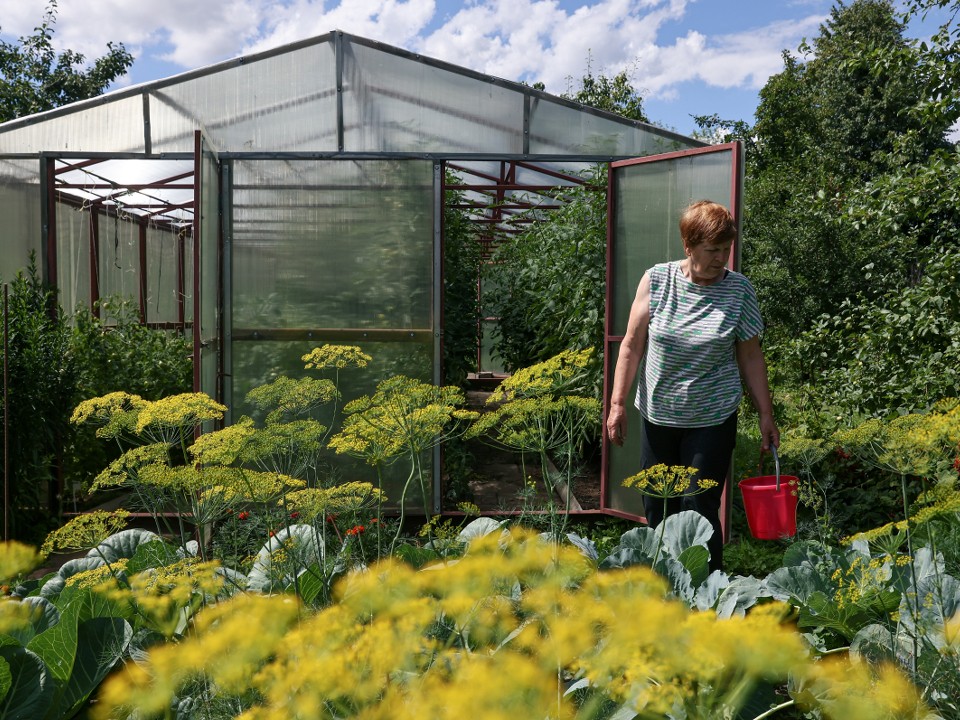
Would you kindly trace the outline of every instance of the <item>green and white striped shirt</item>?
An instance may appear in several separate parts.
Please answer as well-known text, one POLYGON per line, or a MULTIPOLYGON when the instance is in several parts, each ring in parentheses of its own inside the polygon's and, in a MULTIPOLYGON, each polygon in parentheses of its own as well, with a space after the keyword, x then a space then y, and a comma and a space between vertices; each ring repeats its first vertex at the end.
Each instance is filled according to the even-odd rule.
POLYGON ((678 427, 706 427, 722 423, 738 408, 742 394, 742 385, 735 354, 735 342, 747 340, 759 334, 764 327, 755 291, 745 275, 730 271, 720 280, 708 286, 697 285, 683 275, 679 261, 656 265, 647 271, 651 279, 649 325, 645 356, 639 375, 636 405, 642 415, 655 424, 678 427))

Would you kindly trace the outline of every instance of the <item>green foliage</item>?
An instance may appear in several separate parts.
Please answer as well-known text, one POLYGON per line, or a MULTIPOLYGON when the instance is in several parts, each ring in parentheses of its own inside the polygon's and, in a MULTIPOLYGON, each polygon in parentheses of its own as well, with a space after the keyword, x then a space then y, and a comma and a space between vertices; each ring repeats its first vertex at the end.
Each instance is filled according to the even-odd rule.
POLYGON ((57 5, 56 0, 49 0, 43 20, 32 35, 20 38, 17 43, 0 42, 0 122, 54 108, 69 103, 100 95, 132 65, 134 58, 122 44, 107 43, 108 53, 95 60, 89 68, 83 69, 87 63, 83 55, 71 50, 66 50, 58 56, 51 41, 55 31, 57 5))
POLYGON ((836 314, 819 320, 792 345, 785 349, 784 361, 800 384, 799 394, 804 394, 803 402, 812 404, 815 398, 823 410, 845 418, 886 415, 892 411, 909 412, 927 408, 940 398, 953 394, 960 385, 960 294, 954 291, 960 277, 960 250, 933 258, 925 267, 923 276, 915 286, 892 291, 876 302, 850 300, 843 302, 836 314))
MULTIPOLYGON (((467 374, 477 370, 478 325, 480 317, 478 290, 482 258, 476 228, 470 221, 464 210, 452 206, 462 201, 464 193, 448 190, 445 199, 443 225, 443 271, 444 293, 443 342, 443 368, 445 383, 463 387, 466 381, 467 374)), ((447 184, 460 182, 456 176, 448 173, 447 184)))
MULTIPOLYGON (((10 285, 8 322, 9 330, 8 346, 9 428, 10 506, 11 536, 35 541, 49 529, 43 519, 49 503, 54 464, 69 433, 67 419, 76 396, 80 374, 80 360, 71 349, 71 333, 52 292, 39 280, 35 263, 32 258, 29 267, 20 273, 10 285)), ((0 406, 0 420, 4 410, 0 406)))
MULTIPOLYGON (((133 301, 119 296, 101 298, 98 304, 101 318, 85 307, 78 307, 72 319, 73 326, 70 341, 78 372, 78 386, 73 400, 104 395, 123 390, 150 400, 188 391, 192 384, 192 357, 190 341, 179 334, 149 328, 141 324, 133 301)), ((120 455, 117 448, 95 441, 92 427, 78 427, 67 438, 64 456, 64 483, 67 488, 82 495, 97 472, 120 455)))
POLYGON ((594 75, 588 61, 587 71, 579 81, 579 87, 575 89, 571 88, 560 96, 575 101, 587 106, 614 113, 627 118, 643 122, 650 122, 643 109, 643 98, 633 86, 626 70, 622 70, 612 77, 602 74, 594 75))
POLYGON ((73 316, 73 336, 71 342, 75 353, 82 359, 78 391, 83 398, 122 390, 152 400, 189 390, 192 379, 191 341, 178 334, 152 329, 141 323, 137 309, 131 299, 120 296, 111 296, 98 301, 99 317, 85 307, 78 307, 73 316))
MULTIPOLYGON (((865 231, 863 219, 878 214, 891 220, 906 212, 919 193, 906 197, 898 191, 888 200, 886 191, 903 187, 902 175, 915 175, 919 185, 924 174, 915 169, 926 165, 933 152, 947 147, 943 137, 950 122, 934 122, 920 112, 931 101, 924 83, 929 58, 903 38, 904 26, 884 0, 860 0, 836 6, 811 46, 801 46, 802 59, 784 52, 784 71, 772 77, 761 91, 756 124, 749 132, 740 127, 738 134, 752 136, 752 151, 748 153, 744 211, 744 268, 756 287, 772 336, 789 338, 806 329, 822 314, 834 314, 842 302, 861 293, 870 300, 879 296, 886 287, 864 282, 864 267, 877 262, 879 273, 903 284, 917 278, 916 248, 929 240, 933 215, 921 220, 922 211, 911 213, 928 232, 926 238, 913 237, 907 227, 879 234, 865 231)), ((956 215, 952 209, 943 220, 956 215)))
POLYGON ((515 369, 546 360, 568 349, 595 349, 593 387, 599 398, 604 323, 606 230, 605 168, 594 168, 587 184, 564 193, 564 206, 534 223, 530 229, 499 248, 491 265, 487 266, 487 286, 495 288, 487 299, 499 321, 495 334, 495 350, 509 368, 515 369))

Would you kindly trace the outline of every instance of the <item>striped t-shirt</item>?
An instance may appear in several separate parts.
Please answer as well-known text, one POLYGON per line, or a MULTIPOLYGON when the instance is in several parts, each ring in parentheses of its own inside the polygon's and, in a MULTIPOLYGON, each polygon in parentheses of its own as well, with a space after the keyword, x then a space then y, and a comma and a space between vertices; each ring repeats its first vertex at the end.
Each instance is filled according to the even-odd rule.
POLYGON ((720 280, 708 286, 697 285, 683 275, 679 261, 656 265, 648 271, 651 283, 649 325, 645 356, 639 375, 636 404, 642 415, 654 424, 679 427, 705 427, 722 423, 737 409, 742 395, 742 387, 735 354, 735 341, 747 340, 759 334, 763 327, 755 290, 744 275, 730 271, 720 280))

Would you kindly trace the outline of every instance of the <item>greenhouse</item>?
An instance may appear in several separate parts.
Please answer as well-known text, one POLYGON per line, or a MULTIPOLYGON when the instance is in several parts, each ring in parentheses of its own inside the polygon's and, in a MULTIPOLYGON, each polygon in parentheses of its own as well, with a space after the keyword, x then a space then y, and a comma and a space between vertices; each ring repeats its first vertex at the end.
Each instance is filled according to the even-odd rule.
MULTIPOLYGON (((743 161, 739 144, 710 146, 673 132, 594 109, 533 89, 338 31, 323 36, 142 85, 0 125, 0 206, 5 222, 0 277, 8 281, 35 256, 45 280, 57 288, 61 305, 68 309, 119 293, 135 300, 143 323, 193 338, 194 387, 228 406, 227 422, 250 411, 244 401, 250 389, 280 374, 303 374, 302 355, 322 343, 354 344, 373 357, 375 370, 356 390, 370 393, 375 380, 396 371, 436 384, 444 383, 444 216, 451 191, 485 243, 507 242, 517 226, 509 220, 534 207, 548 213, 560 189, 582 183, 579 173, 599 163, 609 163, 606 363, 615 358, 639 275, 652 263, 675 258, 681 250, 675 218, 690 199, 713 198, 738 212, 743 161)), ((640 496, 624 494, 617 479, 630 474, 634 459, 604 447, 601 511, 633 518, 640 512, 640 496)), ((486 318, 478 327, 475 377, 499 373, 486 318)), ((433 512, 444 512, 439 453, 434 458, 433 512)))

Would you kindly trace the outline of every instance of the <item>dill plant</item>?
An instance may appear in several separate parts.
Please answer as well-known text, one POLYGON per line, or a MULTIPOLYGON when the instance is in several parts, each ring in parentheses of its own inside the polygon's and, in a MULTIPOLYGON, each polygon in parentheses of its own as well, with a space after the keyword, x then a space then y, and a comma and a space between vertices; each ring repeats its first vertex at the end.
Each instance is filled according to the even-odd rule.
POLYGON ((547 543, 530 532, 516 529, 474 541, 458 563, 439 563, 420 571, 388 558, 365 571, 351 573, 338 584, 335 603, 319 611, 305 614, 291 598, 241 596, 201 612, 195 632, 178 643, 159 646, 142 663, 129 662, 108 679, 91 711, 94 718, 140 717, 163 712, 188 683, 202 677, 217 698, 242 697, 249 699, 241 717, 254 720, 358 718, 455 720, 463 717, 601 720, 614 708, 618 716, 644 718, 684 717, 696 720, 738 716, 757 683, 791 681, 797 701, 806 710, 847 720, 922 717, 926 711, 912 684, 890 664, 876 672, 838 656, 822 663, 813 660, 803 639, 789 621, 789 607, 770 602, 747 613, 720 620, 714 613, 692 611, 668 595, 667 583, 649 569, 639 566, 603 573, 573 548, 547 543), (583 686, 591 690, 586 696, 574 691, 583 686), (447 632, 435 632, 441 618, 447 632))
POLYGON ((341 431, 330 440, 329 447, 337 452, 361 458, 375 468, 379 488, 382 492, 384 466, 403 458, 409 463, 408 475, 403 484, 398 502, 400 518, 388 552, 393 553, 403 528, 408 494, 416 481, 425 518, 431 516, 428 474, 425 465, 428 452, 446 440, 462 433, 465 423, 476 418, 476 413, 461 409, 465 402, 463 391, 453 386, 434 386, 399 374, 380 382, 373 394, 355 399, 344 407, 344 419, 341 431))
POLYGON ((490 408, 469 429, 467 437, 480 438, 498 446, 520 453, 524 477, 526 477, 525 456, 530 453, 537 459, 547 495, 551 534, 556 538, 561 537, 565 528, 572 498, 572 482, 576 464, 584 448, 594 436, 600 422, 601 408, 598 400, 579 393, 586 392, 593 354, 591 349, 577 351, 567 350, 547 360, 522 369, 503 381, 498 390, 487 399, 490 408), (562 516, 555 500, 556 493, 562 494, 565 504, 562 516), (554 459, 562 468, 559 475, 554 469, 554 459))

